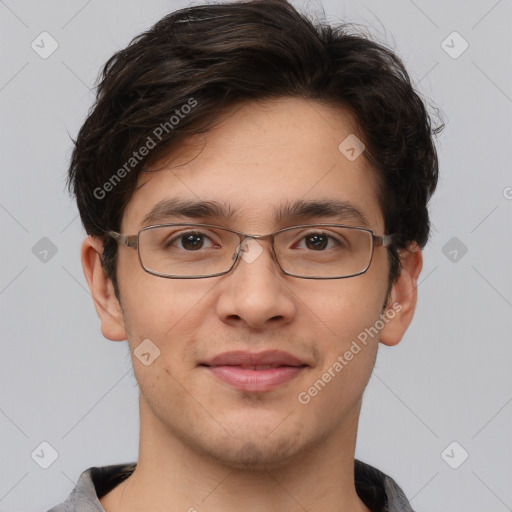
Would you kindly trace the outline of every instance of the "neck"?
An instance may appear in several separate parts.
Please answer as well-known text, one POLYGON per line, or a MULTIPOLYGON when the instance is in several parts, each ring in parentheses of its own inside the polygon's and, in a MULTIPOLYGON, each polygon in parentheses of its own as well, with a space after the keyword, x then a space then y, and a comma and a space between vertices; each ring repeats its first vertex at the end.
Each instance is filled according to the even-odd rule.
MULTIPOLYGON (((106 512, 131 512, 137 510, 150 510, 154 512, 192 511, 227 512, 243 510, 249 512, 272 511, 301 512, 311 510, 369 512, 357 495, 354 484, 354 456, 360 404, 329 438, 306 448, 282 463, 247 467, 230 465, 207 454, 200 452, 178 436, 166 429, 152 413, 147 404, 141 399, 141 422, 139 456, 136 469, 132 475, 100 500, 106 512)), ((244 448, 249 452, 258 449, 248 443, 244 448)))

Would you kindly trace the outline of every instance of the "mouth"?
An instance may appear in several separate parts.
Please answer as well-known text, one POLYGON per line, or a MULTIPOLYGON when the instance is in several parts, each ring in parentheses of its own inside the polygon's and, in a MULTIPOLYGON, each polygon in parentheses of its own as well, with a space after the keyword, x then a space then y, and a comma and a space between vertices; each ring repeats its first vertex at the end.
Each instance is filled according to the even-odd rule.
POLYGON ((238 390, 252 392, 262 392, 269 391, 292 380, 304 372, 309 365, 289 353, 276 350, 254 353, 239 351, 223 353, 201 364, 211 375, 238 390))

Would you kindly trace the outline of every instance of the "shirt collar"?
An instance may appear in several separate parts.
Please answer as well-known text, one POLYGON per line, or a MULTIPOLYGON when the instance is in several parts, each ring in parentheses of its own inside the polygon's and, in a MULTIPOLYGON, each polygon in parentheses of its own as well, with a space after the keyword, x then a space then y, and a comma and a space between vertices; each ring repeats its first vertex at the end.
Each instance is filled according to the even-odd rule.
MULTIPOLYGON (((131 463, 89 468, 81 474, 77 483, 65 502, 53 508, 47 512, 105 512, 99 500, 103 496, 129 476, 134 470, 137 464, 131 463)), ((402 490, 392 478, 373 467, 356 459, 355 462, 354 473, 356 491, 359 497, 372 512, 414 512, 410 504, 402 490)))

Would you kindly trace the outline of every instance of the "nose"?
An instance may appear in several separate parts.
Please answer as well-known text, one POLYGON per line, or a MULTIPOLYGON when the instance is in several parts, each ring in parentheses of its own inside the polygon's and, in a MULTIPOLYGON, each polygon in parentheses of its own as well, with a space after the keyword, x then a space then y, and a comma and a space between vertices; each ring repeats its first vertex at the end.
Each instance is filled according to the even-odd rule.
POLYGON ((293 279, 286 276, 281 270, 270 249, 270 240, 256 240, 252 238, 248 238, 241 244, 239 260, 233 270, 222 278, 223 282, 218 284, 222 286, 216 307, 218 316, 223 322, 235 325, 243 325, 255 329, 288 324, 292 321, 295 316, 297 307, 288 279, 293 279))

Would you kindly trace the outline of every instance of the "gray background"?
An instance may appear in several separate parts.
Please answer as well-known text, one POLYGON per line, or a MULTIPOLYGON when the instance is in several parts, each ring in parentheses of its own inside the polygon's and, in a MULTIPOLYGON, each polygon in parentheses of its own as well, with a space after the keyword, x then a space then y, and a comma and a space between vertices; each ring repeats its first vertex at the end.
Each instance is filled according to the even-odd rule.
MULTIPOLYGON (((418 309, 412 326, 399 347, 381 347, 375 372, 366 391, 356 456, 393 476, 403 488, 417 511, 487 512, 512 510, 512 383, 510 338, 512 311, 511 231, 512 211, 511 135, 512 117, 512 4, 511 0, 453 1, 398 0, 337 2, 321 2, 330 21, 345 19, 369 25, 373 34, 398 50, 419 90, 443 110, 446 127, 439 141, 441 176, 439 189, 431 204, 433 231, 420 281, 418 309), (456 58, 464 43, 458 36, 446 37, 456 30, 469 44, 468 49, 456 58), (455 470, 463 458, 464 449, 470 457, 455 470)), ((78 257, 83 233, 75 206, 63 187, 71 147, 70 136, 75 136, 93 99, 92 87, 100 67, 110 55, 169 11, 188 5, 189 1, 28 1, 0 0, 1 66, 0 70, 1 162, 0 220, 3 244, 0 289, 2 337, 0 421, 1 437, 0 511, 42 511, 65 499, 82 471, 87 467, 136 460, 138 447, 137 390, 126 345, 103 340, 78 257), (58 42, 58 49, 45 60, 30 47, 45 30, 58 42), (47 470, 39 466, 51 462, 51 450, 39 444, 46 440, 59 454, 47 470)), ((293 2, 319 14, 320 2, 293 2)))

